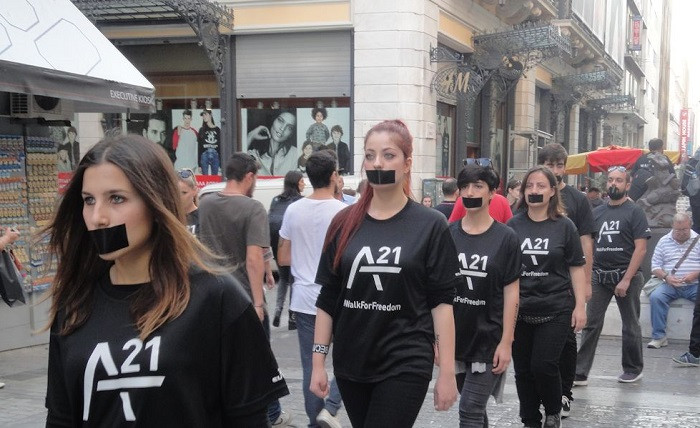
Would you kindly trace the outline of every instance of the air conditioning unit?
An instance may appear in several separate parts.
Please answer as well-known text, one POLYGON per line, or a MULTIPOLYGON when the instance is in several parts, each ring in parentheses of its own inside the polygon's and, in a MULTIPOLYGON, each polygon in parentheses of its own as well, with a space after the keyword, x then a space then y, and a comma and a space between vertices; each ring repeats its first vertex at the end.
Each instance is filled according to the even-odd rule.
POLYGON ((67 120, 72 121, 74 113, 73 101, 51 97, 19 93, 10 93, 10 112, 11 116, 21 118, 42 118, 46 120, 67 120))

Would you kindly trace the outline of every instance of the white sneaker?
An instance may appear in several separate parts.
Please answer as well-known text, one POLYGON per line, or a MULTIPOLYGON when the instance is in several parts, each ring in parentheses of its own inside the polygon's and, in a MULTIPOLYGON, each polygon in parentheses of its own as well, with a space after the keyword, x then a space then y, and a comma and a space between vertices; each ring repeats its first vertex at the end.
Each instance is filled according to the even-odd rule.
POLYGON ((332 415, 327 409, 323 409, 316 418, 316 422, 323 428, 343 428, 338 418, 332 415))
POLYGON ((4 388, 5 387, 5 383, 1 382, 0 383, 0 389, 4 388))
POLYGON ((646 348, 659 349, 668 345, 668 342, 667 337, 664 337, 660 339, 654 339, 649 342, 646 348))
POLYGON ((292 420, 292 416, 286 412, 282 411, 280 415, 274 423, 272 423, 272 427, 279 428, 288 427, 292 420))

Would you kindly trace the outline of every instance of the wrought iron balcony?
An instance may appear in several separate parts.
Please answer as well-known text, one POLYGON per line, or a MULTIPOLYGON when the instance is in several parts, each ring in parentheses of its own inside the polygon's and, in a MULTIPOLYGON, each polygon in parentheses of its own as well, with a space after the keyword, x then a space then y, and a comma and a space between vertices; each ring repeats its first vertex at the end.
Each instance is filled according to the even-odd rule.
POLYGON ((625 64, 628 70, 637 76, 645 77, 644 66, 644 58, 642 52, 637 50, 632 50, 628 48, 625 54, 625 64))

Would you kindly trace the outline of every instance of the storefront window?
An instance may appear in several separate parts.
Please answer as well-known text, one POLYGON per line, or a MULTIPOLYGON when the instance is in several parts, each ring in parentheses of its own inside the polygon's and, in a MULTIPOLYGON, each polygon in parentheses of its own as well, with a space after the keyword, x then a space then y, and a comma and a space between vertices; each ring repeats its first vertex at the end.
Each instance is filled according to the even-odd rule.
POLYGON ((437 102, 437 109, 436 136, 436 165, 435 169, 437 177, 448 177, 453 175, 454 169, 449 168, 453 163, 456 131, 455 127, 456 123, 455 118, 455 107, 445 103, 437 102))

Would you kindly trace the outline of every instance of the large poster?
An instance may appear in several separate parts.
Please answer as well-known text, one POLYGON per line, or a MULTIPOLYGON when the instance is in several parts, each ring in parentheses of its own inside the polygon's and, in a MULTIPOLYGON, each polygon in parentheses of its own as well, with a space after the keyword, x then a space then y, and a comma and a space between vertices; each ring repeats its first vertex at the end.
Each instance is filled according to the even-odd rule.
POLYGON ((174 160, 174 152, 172 145, 171 133, 169 131, 171 128, 171 118, 169 112, 163 111, 157 111, 156 113, 148 114, 130 114, 127 120, 127 132, 141 135, 162 146, 166 151, 171 160, 174 160))
POLYGON ((349 124, 349 108, 284 108, 280 109, 241 109, 241 120, 242 149, 257 158, 261 165, 259 176, 284 176, 288 171, 297 170, 305 172, 306 160, 313 152, 322 149, 334 149, 339 156, 339 167, 342 173, 352 173, 352 155, 347 141, 350 141, 349 124))
POLYGON ((187 168, 205 175, 219 175, 223 166, 221 162, 221 133, 219 125, 221 117, 221 113, 219 109, 202 110, 172 109, 172 121, 171 138, 174 157, 174 164, 177 169, 187 168))
POLYGON ((300 156, 299 166, 303 171, 305 160, 312 153, 308 150, 309 146, 316 150, 323 148, 334 150, 338 156, 340 172, 346 174, 352 173, 352 155, 347 141, 350 141, 349 108, 297 108, 297 114, 299 125, 297 131, 297 141, 303 141, 300 156))

